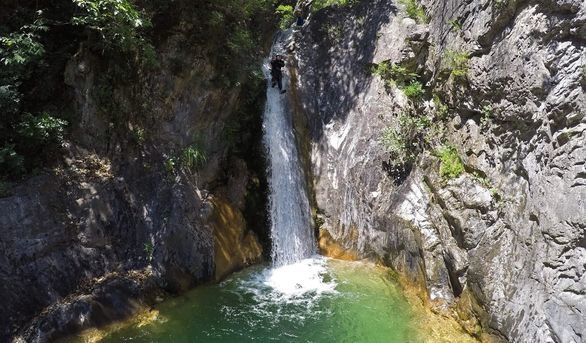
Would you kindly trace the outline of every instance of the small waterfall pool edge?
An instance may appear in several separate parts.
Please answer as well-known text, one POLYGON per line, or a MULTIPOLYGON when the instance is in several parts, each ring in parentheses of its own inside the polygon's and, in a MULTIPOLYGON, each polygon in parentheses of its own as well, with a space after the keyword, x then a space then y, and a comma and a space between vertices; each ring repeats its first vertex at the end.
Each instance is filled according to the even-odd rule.
POLYGON ((132 342, 272 342, 421 342, 421 336, 409 304, 403 296, 398 283, 390 277, 389 270, 370 263, 342 261, 316 256, 288 265, 276 268, 266 265, 255 266, 234 274, 219 284, 199 287, 181 296, 165 301, 149 312, 126 323, 113 326, 105 330, 94 330, 65 342, 103 342, 107 343, 132 342))

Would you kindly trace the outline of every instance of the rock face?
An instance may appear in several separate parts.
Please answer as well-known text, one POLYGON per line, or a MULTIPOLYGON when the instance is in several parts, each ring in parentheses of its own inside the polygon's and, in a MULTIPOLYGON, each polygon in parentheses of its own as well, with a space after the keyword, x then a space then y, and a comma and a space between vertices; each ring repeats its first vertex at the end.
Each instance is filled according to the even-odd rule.
MULTIPOLYGON (((0 324, 0 341, 45 342, 70 332, 124 318, 143 306, 151 305, 164 292, 181 292, 197 284, 224 276, 229 272, 260 260, 262 249, 254 229, 262 233, 263 222, 247 223, 244 218, 245 211, 254 212, 248 200, 251 192, 259 192, 259 178, 246 161, 230 152, 226 131, 227 120, 241 105, 240 87, 228 91, 212 85, 212 79, 218 74, 207 60, 194 52, 179 71, 169 65, 177 63, 175 56, 199 47, 185 45, 187 40, 179 29, 160 48, 160 70, 143 76, 139 85, 119 85, 109 93, 122 110, 133 113, 124 119, 121 113, 104 116, 100 78, 106 72, 91 52, 81 49, 66 69, 65 78, 74 91, 80 119, 67 146, 64 161, 53 170, 46 170, 10 191, 13 195, 0 199, 0 324), (179 163, 183 149, 193 144, 205 152, 206 160, 199 165, 180 168, 179 163), (138 98, 143 103, 137 104, 130 101, 138 98)), ((257 132, 261 130, 259 112, 257 132)))
POLYGON ((428 0, 423 2, 430 22, 422 25, 407 17, 402 4, 384 0, 359 3, 351 8, 328 8, 312 15, 298 36, 293 50, 301 122, 306 122, 311 133, 311 161, 318 222, 340 245, 365 257, 377 258, 424 285, 438 309, 461 308, 464 298, 471 316, 457 312, 465 328, 481 339, 490 339, 465 321, 477 321, 493 339, 517 342, 584 342, 586 337, 586 136, 586 4, 582 1, 450 1, 428 0), (385 127, 398 127, 399 114, 407 109, 438 122, 440 134, 426 142, 415 160, 401 176, 389 168, 394 163, 380 141, 385 127), (395 86, 370 73, 371 64, 384 62, 409 66, 418 75, 427 93, 417 105, 395 86), (455 147, 466 171, 452 178, 440 174, 440 160, 435 152, 442 144, 455 147), (432 100, 435 95, 446 103, 447 119, 440 120, 441 104, 432 100))

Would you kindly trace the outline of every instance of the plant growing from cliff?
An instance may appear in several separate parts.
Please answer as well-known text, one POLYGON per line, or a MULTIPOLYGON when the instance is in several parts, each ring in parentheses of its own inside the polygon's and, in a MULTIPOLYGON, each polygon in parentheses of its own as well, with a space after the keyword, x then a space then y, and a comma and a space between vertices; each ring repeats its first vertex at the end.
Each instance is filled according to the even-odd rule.
POLYGON ((68 123, 64 120, 52 116, 47 113, 43 113, 37 116, 32 115, 27 113, 25 114, 21 123, 17 127, 17 131, 24 140, 23 144, 30 146, 36 146, 54 143, 61 143, 63 139, 63 134, 68 123))
POLYGON ((440 120, 444 120, 448 118, 449 114, 449 108, 441 99, 437 94, 433 94, 433 103, 436 115, 436 118, 440 120))
POLYGON ((71 21, 73 25, 82 26, 90 30, 99 38, 98 44, 104 50, 120 49, 123 52, 131 52, 136 51, 145 52, 149 55, 152 51, 152 47, 141 35, 140 30, 150 26, 150 22, 135 6, 130 0, 73 0, 79 9, 79 13, 74 16, 71 21))
POLYGON ((294 8, 290 5, 280 5, 275 9, 276 14, 280 17, 279 28, 280 26, 281 30, 285 30, 290 27, 294 20, 293 9, 294 8))
POLYGON ((207 160, 206 154, 201 147, 197 144, 192 144, 184 149, 181 154, 181 162, 182 166, 186 168, 191 172, 195 170, 199 170, 204 165, 207 160))
POLYGON ((462 29, 462 23, 457 19, 452 19, 448 21, 448 22, 454 31, 461 31, 462 29))
POLYGON ((135 127, 131 130, 131 134, 133 139, 136 144, 140 145, 144 143, 146 139, 145 129, 139 127, 135 127))
POLYGON ((175 173, 176 159, 173 157, 168 157, 165 161, 165 170, 171 175, 175 173))
POLYGON ((415 116, 407 112, 403 112, 397 117, 398 127, 387 127, 382 132, 380 141, 384 148, 391 156, 393 163, 403 165, 412 163, 415 159, 418 153, 422 150, 426 131, 431 126, 431 121, 426 116, 415 116))
POLYGON ((486 127, 488 126, 490 122, 490 118, 493 117, 493 109, 491 105, 485 105, 482 107, 481 114, 480 123, 482 127, 486 127))
POLYGON ((153 243, 149 242, 145 243, 144 242, 144 247, 143 249, 147 256, 147 259, 149 262, 153 260, 154 247, 153 243))
POLYGON ((422 5, 419 4, 418 0, 399 0, 399 2, 405 6, 407 14, 410 18, 414 19, 417 23, 423 24, 429 22, 429 18, 428 18, 422 5))
POLYGON ((392 64, 386 60, 378 64, 374 64, 371 70, 372 73, 381 77, 387 87, 389 87, 394 84, 400 89, 401 89, 408 98, 414 101, 418 100, 423 96, 424 92, 423 86, 419 80, 418 82, 419 75, 401 64, 392 64))
POLYGON ((358 0, 314 0, 311 5, 311 11, 314 12, 318 11, 324 8, 332 6, 336 6, 341 7, 350 6, 358 2, 358 0))
POLYGON ((414 101, 418 100, 423 96, 424 92, 422 84, 418 81, 412 81, 401 89, 403 90, 403 91, 406 96, 410 99, 414 101))
POLYGON ((463 78, 467 77, 469 65, 470 55, 466 52, 450 50, 447 50, 444 57, 446 67, 450 72, 451 75, 456 78, 463 78))
POLYGON ((457 177, 461 175, 464 171, 464 165, 461 160, 455 147, 448 145, 440 147, 436 152, 436 156, 440 159, 440 174, 443 178, 448 179, 452 179, 457 177))

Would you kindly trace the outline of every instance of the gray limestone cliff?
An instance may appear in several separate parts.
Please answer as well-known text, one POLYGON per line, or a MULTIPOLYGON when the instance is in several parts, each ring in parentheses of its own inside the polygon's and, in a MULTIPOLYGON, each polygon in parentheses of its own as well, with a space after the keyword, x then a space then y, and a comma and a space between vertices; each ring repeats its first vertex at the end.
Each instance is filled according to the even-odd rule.
POLYGON ((586 342, 586 3, 579 0, 536 1, 496 0, 449 1, 429 0, 421 2, 430 21, 409 19, 403 4, 387 0, 361 1, 349 7, 331 7, 312 14, 291 45, 300 126, 307 125, 310 145, 307 149, 315 197, 316 219, 321 231, 360 256, 381 260, 425 287, 434 306, 458 317, 465 329, 480 339, 519 342, 586 342), (385 134, 405 135, 412 130, 406 145, 390 154, 384 138, 385 134), (408 97, 398 78, 416 76, 424 94, 408 97), (441 151, 450 151, 461 170, 452 174, 443 171, 441 151), (384 64, 405 67, 390 73, 395 81, 385 80, 371 70, 384 64), (401 148, 414 157, 400 164, 397 155, 401 148))
POLYGON ((244 85, 229 89, 215 82, 221 72, 201 53, 202 44, 189 42, 189 30, 176 26, 158 47, 160 67, 142 75, 132 82, 108 82, 121 71, 105 63, 83 46, 67 65, 64 78, 72 93, 78 118, 73 124, 73 133, 65 143, 63 160, 10 189, 10 194, 0 199, 0 341, 37 342, 51 341, 65 334, 123 319, 171 294, 181 292, 201 283, 220 279, 234 270, 259 261, 262 253, 263 219, 264 204, 262 186, 264 169, 261 159, 261 114, 244 117, 245 106, 253 101, 244 85), (244 134, 234 125, 248 125, 244 134))

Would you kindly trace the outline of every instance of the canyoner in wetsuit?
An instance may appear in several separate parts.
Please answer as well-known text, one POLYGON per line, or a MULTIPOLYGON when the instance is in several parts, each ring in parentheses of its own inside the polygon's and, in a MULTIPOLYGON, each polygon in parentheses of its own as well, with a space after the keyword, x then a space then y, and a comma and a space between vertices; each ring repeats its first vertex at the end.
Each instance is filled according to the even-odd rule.
POLYGON ((281 68, 285 67, 285 63, 282 56, 280 55, 276 55, 271 61, 270 63, 271 67, 271 87, 275 87, 277 84, 281 94, 285 93, 287 91, 282 89, 283 88, 282 83, 282 78, 283 76, 281 68))

